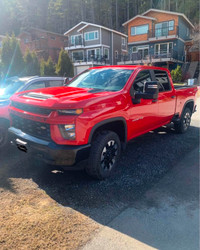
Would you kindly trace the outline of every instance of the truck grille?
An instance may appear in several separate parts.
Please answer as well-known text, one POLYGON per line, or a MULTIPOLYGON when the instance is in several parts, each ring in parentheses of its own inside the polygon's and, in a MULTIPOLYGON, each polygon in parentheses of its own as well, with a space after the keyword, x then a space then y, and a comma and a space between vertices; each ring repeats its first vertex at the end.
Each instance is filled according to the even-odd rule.
POLYGON ((12 124, 12 126, 16 128, 21 130, 21 131, 33 136, 37 137, 38 138, 49 140, 51 139, 50 132, 50 125, 48 124, 43 123, 34 121, 27 119, 22 118, 13 114, 11 114, 12 124))
POLYGON ((40 108, 36 106, 33 106, 29 105, 16 102, 12 102, 11 106, 12 106, 18 109, 32 113, 46 115, 50 115, 50 114, 53 110, 50 109, 40 108))

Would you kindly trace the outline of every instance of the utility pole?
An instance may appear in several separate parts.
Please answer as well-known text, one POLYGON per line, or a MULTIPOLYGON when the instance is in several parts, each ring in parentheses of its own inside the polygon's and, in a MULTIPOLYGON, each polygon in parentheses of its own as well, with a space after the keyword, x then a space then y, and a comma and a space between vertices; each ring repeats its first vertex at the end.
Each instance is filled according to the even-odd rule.
POLYGON ((129 0, 127 0, 127 20, 129 20, 129 0))
POLYGON ((114 1, 116 2, 116 30, 118 30, 118 0, 114 1))

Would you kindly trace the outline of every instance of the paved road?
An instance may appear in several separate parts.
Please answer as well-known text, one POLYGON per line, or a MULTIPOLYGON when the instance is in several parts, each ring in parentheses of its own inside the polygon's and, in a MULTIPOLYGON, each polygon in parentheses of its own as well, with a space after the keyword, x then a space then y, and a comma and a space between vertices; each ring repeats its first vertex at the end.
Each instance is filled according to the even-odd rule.
MULTIPOLYGON (((96 249, 105 249, 104 240, 111 249, 112 244, 117 249, 114 241, 121 238, 123 240, 117 242, 122 245, 119 249, 129 249, 133 241, 138 242, 137 249, 144 249, 144 246, 149 247, 158 248, 163 247, 162 242, 166 242, 174 239, 169 237, 171 234, 163 229, 170 228, 172 234, 176 236, 178 247, 175 249, 181 249, 180 239, 190 242, 190 235, 193 235, 193 243, 191 243, 191 250, 195 249, 197 239, 196 234, 198 223, 196 211, 198 199, 198 170, 195 159, 198 159, 197 152, 199 145, 199 116, 195 114, 190 130, 186 134, 182 135, 176 134, 171 127, 162 128, 134 139, 127 147, 126 151, 122 156, 119 166, 115 173, 110 179, 103 181, 96 181, 87 176, 83 171, 71 172, 64 172, 57 168, 46 165, 40 162, 34 162, 24 153, 12 148, 0 152, 2 174, 0 177, 0 188, 10 190, 16 193, 16 187, 13 180, 19 179, 27 186, 31 182, 45 192, 50 197, 67 210, 72 209, 81 212, 100 224, 103 231, 109 229, 108 236, 113 230, 113 237, 101 240, 101 234, 95 235, 95 239, 98 237, 100 244, 96 249), (189 224, 187 228, 178 226, 184 221, 189 224), (187 156, 194 160, 194 164, 185 158, 187 156), (186 167, 181 161, 184 162, 189 161, 186 167), (129 239, 131 243, 126 246, 124 242, 129 242, 129 239), (157 236, 156 239, 149 232, 157 236), (183 178, 188 175, 188 179, 183 178), (177 228, 182 227, 182 231, 177 228), (193 201, 190 197, 194 197, 193 201), (125 221, 124 225, 121 221, 125 221), (166 209, 168 212, 164 213, 166 209)), ((97 244, 93 241, 87 245, 85 249, 90 249, 91 244, 97 244)))

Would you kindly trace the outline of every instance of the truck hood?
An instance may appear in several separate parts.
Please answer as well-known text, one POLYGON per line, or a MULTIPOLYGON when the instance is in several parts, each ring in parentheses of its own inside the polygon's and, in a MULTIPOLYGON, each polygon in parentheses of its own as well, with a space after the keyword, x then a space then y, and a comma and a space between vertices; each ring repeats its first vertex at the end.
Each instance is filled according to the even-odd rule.
POLYGON ((31 91, 26 91, 16 94, 11 97, 11 101, 14 101, 27 104, 34 105, 46 108, 58 109, 75 108, 86 108, 87 106, 95 104, 97 102, 102 101, 109 98, 114 95, 115 96, 118 92, 113 92, 95 89, 84 88, 68 87, 56 87, 52 88, 49 88, 31 91))

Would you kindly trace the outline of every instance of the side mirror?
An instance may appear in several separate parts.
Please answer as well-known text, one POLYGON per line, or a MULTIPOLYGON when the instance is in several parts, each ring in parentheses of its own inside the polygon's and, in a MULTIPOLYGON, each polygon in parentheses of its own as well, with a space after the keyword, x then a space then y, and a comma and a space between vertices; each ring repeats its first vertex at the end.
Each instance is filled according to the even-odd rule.
POLYGON ((145 84, 144 91, 146 92, 140 93, 136 93, 135 95, 135 99, 157 99, 158 97, 159 90, 158 83, 159 82, 153 81, 149 82, 146 82, 145 84))
POLYGON ((65 81, 64 82, 64 86, 67 86, 70 82, 72 78, 66 77, 65 81))

